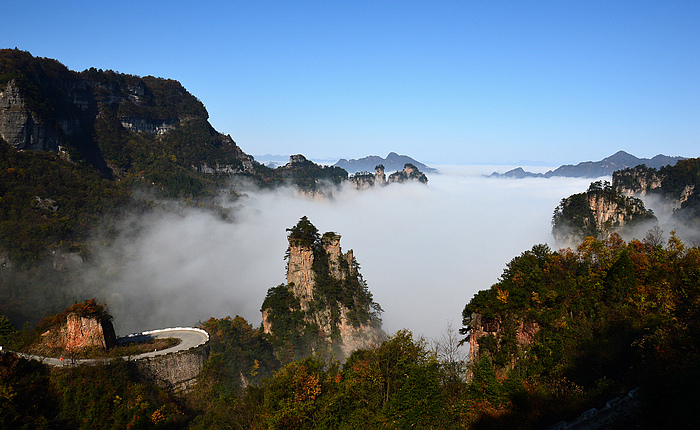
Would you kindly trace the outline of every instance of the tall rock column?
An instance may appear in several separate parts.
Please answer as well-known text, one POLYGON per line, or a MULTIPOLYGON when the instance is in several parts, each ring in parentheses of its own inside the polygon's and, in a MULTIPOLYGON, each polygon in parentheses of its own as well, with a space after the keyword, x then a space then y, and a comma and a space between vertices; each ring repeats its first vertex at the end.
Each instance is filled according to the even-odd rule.
POLYGON ((334 354, 341 360, 347 358, 354 350, 372 347, 382 336, 380 314, 382 309, 373 301, 372 296, 358 271, 358 266, 351 251, 343 253, 340 246, 340 235, 330 231, 320 236, 313 225, 304 216, 288 235, 289 247, 287 253, 287 283, 270 289, 261 308, 264 332, 269 334, 278 356, 282 361, 303 357, 309 354, 322 351, 334 354))
POLYGON ((290 240, 287 273, 287 282, 294 294, 299 300, 303 311, 308 311, 309 303, 313 298, 313 288, 315 284, 315 274, 313 270, 314 252, 312 246, 302 245, 293 245, 290 240))

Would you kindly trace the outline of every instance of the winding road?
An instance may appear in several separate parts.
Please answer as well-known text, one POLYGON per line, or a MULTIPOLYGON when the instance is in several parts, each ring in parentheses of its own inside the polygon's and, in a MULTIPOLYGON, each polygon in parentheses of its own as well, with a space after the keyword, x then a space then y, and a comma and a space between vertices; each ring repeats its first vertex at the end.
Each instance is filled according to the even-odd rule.
MULTIPOLYGON (((132 356, 124 356, 118 358, 129 360, 137 360, 169 354, 194 348, 204 344, 209 341, 209 336, 206 331, 200 329, 187 327, 176 327, 149 331, 138 334, 122 337, 117 339, 119 343, 124 343, 144 341, 165 338, 175 338, 181 340, 178 344, 170 348, 148 352, 132 356)), ((77 359, 46 357, 15 352, 14 353, 23 358, 36 360, 49 365, 60 367, 87 364, 107 363, 116 358, 86 359, 77 359)))

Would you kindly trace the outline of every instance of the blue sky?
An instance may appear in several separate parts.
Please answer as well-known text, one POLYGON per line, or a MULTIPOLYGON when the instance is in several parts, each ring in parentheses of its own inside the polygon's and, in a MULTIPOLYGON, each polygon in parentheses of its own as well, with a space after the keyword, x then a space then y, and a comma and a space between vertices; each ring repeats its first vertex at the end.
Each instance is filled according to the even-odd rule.
POLYGON ((508 163, 529 160, 558 164, 598 160, 621 149, 643 158, 660 154, 700 157, 700 1, 472 1, 220 2, 144 1, 98 2, 47 2, 27 0, 4 3, 0 47, 20 48, 37 56, 55 58, 74 71, 94 67, 138 75, 151 75, 177 79, 206 105, 214 128, 233 137, 247 154, 303 154, 312 159, 353 158, 398 152, 432 164, 508 163))

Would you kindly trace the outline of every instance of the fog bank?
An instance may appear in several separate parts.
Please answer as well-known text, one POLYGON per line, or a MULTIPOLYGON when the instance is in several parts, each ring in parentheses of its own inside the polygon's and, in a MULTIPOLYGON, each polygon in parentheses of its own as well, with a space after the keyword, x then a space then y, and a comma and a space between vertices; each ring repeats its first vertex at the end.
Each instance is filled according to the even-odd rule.
POLYGON ((437 166, 442 174, 429 176, 428 186, 417 184, 398 184, 361 191, 345 188, 329 199, 308 199, 287 188, 267 192, 249 191, 245 197, 232 201, 222 201, 221 205, 232 210, 228 220, 208 209, 193 209, 126 217, 119 227, 120 233, 109 247, 97 252, 98 270, 91 273, 87 281, 100 286, 115 318, 115 327, 119 335, 168 326, 191 325, 208 318, 240 315, 256 326, 261 323, 260 308, 268 288, 285 282, 286 228, 293 227, 302 216, 307 216, 320 232, 333 231, 342 236, 341 245, 344 251, 352 249, 375 300, 384 308, 384 329, 391 334, 402 327, 431 338, 438 338, 450 320, 459 327, 463 308, 477 291, 488 288, 497 281, 507 262, 535 244, 547 243, 554 248, 550 222, 553 211, 562 198, 586 190, 591 180, 571 178, 531 178, 521 179, 487 178, 480 175, 492 173, 499 166, 437 166))

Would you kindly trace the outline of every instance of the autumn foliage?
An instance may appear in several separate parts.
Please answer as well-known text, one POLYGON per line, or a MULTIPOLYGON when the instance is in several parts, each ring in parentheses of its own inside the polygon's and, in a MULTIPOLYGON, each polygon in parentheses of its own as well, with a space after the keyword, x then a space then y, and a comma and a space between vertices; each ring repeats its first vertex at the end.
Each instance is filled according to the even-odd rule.
MULTIPOLYGON (((140 428, 241 429, 355 429, 359 428, 506 429, 546 428, 562 420, 572 419, 636 388, 641 407, 623 420, 621 428, 692 428, 699 418, 697 386, 700 382, 700 251, 672 235, 662 243, 653 237, 627 242, 614 235, 605 240, 587 239, 575 249, 554 250, 539 244, 508 263, 496 285, 475 295, 464 310, 464 327, 470 335, 479 313, 492 334, 477 339, 480 353, 466 366, 461 358, 438 353, 451 348, 433 345, 403 329, 371 348, 354 352, 343 364, 315 355, 280 366, 266 337, 241 317, 208 320, 202 325, 211 335, 211 353, 195 389, 176 397, 137 377, 129 363, 51 371, 46 366, 5 355, 0 363, 0 428, 140 428), (526 337, 522 335, 523 324, 538 328, 526 337)), ((68 308, 89 313, 100 309, 91 301, 68 308)))

